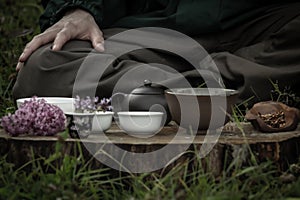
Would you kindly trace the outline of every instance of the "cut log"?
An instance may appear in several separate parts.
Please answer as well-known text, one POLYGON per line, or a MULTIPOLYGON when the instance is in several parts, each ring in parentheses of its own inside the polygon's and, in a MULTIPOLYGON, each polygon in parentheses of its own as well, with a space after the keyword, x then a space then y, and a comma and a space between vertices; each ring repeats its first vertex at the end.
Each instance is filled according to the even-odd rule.
MULTIPOLYGON (((89 149, 100 149, 104 147, 107 149, 113 148, 115 145, 127 152, 142 153, 146 153, 156 151, 168 145, 174 145, 178 148, 184 148, 188 145, 189 149, 201 153, 201 147, 216 139, 215 135, 209 136, 202 132, 196 135, 189 135, 187 131, 178 127, 172 122, 170 126, 166 126, 157 134, 149 138, 139 138, 133 137, 125 133, 115 124, 105 133, 92 133, 88 138, 82 139, 78 139, 68 138, 64 140, 56 136, 24 136, 12 137, 6 134, 4 130, 0 129, 0 152, 2 156, 7 155, 8 161, 16 164, 16 166, 20 166, 29 161, 34 157, 48 157, 55 152, 55 145, 59 142, 63 146, 62 154, 76 155, 76 145, 80 144, 87 159, 94 156, 85 147, 89 149)), ((298 162, 300 155, 300 125, 295 131, 272 133, 271 134, 261 133, 253 129, 251 124, 247 123, 236 124, 234 123, 229 123, 223 127, 222 132, 216 143, 206 156, 203 156, 203 165, 206 171, 210 171, 215 175, 219 175, 229 164, 229 162, 236 162, 242 165, 249 163, 249 150, 256 156, 258 163, 267 160, 271 160, 277 164, 279 170, 286 170, 289 164, 298 162)), ((170 166, 189 160, 195 160, 195 154, 182 153, 184 154, 178 157, 170 166)), ((94 165, 99 168, 103 164, 96 159, 94 165)), ((144 162, 139 165, 146 165, 144 162)), ((153 160, 148 161, 153 163, 153 160)), ((162 159, 161 157, 156 159, 162 159)))

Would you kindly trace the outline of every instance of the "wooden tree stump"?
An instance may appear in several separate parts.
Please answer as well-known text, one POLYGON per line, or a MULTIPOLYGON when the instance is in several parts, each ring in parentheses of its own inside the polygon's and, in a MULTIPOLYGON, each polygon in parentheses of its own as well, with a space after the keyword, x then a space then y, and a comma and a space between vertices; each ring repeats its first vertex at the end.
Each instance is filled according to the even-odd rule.
MULTIPOLYGON (((55 146, 58 141, 62 144, 62 153, 72 155, 76 154, 75 150, 76 145, 80 144, 87 159, 93 157, 85 147, 87 145, 91 148, 102 148, 104 144, 109 148, 115 145, 129 152, 142 153, 152 152, 167 145, 173 140, 171 145, 176 145, 177 149, 186 146, 186 137, 190 137, 186 130, 180 128, 173 123, 165 127, 159 133, 152 137, 148 138, 136 138, 128 135, 121 130, 114 124, 105 134, 101 133, 91 134, 88 138, 79 140, 79 139, 68 138, 62 141, 58 136, 24 136, 12 137, 6 134, 4 130, 0 129, 0 153, 2 156, 7 155, 8 161, 16 164, 16 166, 20 166, 29 161, 34 157, 48 157, 55 152, 55 146), (175 134, 180 131, 185 133, 175 139, 175 134)), ((280 170, 286 170, 289 164, 298 162, 300 155, 300 126, 294 131, 263 134, 253 129, 250 123, 242 123, 239 125, 233 123, 229 123, 223 127, 221 135, 211 151, 202 159, 205 170, 211 172, 215 175, 219 175, 229 164, 224 161, 236 162, 241 165, 249 163, 249 149, 256 157, 258 162, 267 160, 271 160, 275 162, 280 170)), ((205 131, 196 135, 192 144, 190 144, 189 149, 198 152, 205 143, 205 131)), ((184 154, 175 161, 172 165, 194 159, 195 155, 189 154, 184 154)), ((104 165, 96 159, 94 165, 97 167, 104 165)), ((207 142, 216 138, 206 136, 207 142)))

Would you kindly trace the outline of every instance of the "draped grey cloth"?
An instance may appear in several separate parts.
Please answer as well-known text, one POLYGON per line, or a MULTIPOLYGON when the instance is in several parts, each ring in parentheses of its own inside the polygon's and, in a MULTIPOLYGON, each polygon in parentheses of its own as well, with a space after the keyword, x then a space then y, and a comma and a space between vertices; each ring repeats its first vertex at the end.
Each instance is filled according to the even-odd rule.
MULTIPOLYGON (((263 15, 241 26, 219 33, 199 36, 193 38, 206 49, 217 66, 226 87, 240 90, 240 100, 244 100, 254 96, 253 102, 270 99, 270 92, 273 88, 271 81, 277 81, 282 88, 288 87, 296 94, 300 95, 300 15, 300 4, 289 7, 282 7, 270 10, 263 15)), ((107 62, 118 48, 110 49, 102 53, 94 52, 90 42, 74 40, 67 43, 61 51, 51 51, 51 44, 44 45, 34 52, 18 75, 13 91, 14 98, 29 97, 34 95, 41 96, 74 96, 73 86, 79 69, 89 56, 95 63, 107 62)), ((129 92, 134 88, 142 85, 142 80, 148 76, 156 81, 165 84, 169 87, 181 87, 186 85, 180 80, 184 77, 194 88, 205 81, 190 63, 181 57, 171 52, 147 48, 130 52, 119 57, 106 68, 97 84, 96 95, 110 97, 117 84, 120 91, 129 92), (147 63, 155 63, 159 66, 168 66, 184 76, 173 76, 171 72, 161 67, 158 73, 147 67, 147 63), (138 73, 123 83, 118 84, 118 80, 135 69, 143 69, 138 73)), ((115 28, 103 30, 106 38, 126 30, 115 28)), ((90 84, 88 79, 86 88, 94 86, 94 81, 90 84)), ((193 48, 187 48, 188 54, 193 54, 193 48)), ((95 66, 91 66, 91 70, 96 70, 95 66)), ((170 40, 177 40, 170 35, 170 40)), ((208 73, 217 73, 213 70, 208 73)))

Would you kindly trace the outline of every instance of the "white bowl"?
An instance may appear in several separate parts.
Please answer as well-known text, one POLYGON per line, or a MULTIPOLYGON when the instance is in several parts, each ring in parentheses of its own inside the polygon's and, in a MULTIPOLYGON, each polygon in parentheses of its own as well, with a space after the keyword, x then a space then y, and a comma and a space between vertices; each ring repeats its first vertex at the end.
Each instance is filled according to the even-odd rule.
POLYGON ((119 124, 120 122, 121 129, 123 129, 126 133, 130 133, 136 135, 150 135, 156 133, 160 130, 163 125, 163 117, 164 113, 162 112, 147 112, 149 111, 143 112, 137 112, 130 111, 126 112, 118 112, 119 124))
POLYGON ((68 128, 69 134, 72 138, 76 138, 80 137, 81 138, 85 138, 89 136, 92 130, 92 125, 95 114, 93 113, 83 113, 69 112, 65 112, 66 118, 67 116, 66 124, 66 128, 68 128))
POLYGON ((96 112, 93 120, 92 131, 95 132, 103 132, 109 129, 111 126, 113 114, 113 112, 107 111, 105 112, 96 112))
MULTIPOLYGON (((73 112, 74 110, 74 103, 75 99, 74 98, 56 97, 38 97, 35 99, 45 99, 45 100, 47 103, 55 105, 59 107, 64 113, 69 112, 73 112)), ((18 99, 16 100, 17 104, 18 109, 22 103, 23 104, 26 101, 28 101, 32 98, 21 98, 23 99, 18 99)))
POLYGON ((81 116, 92 116, 93 118, 91 122, 92 124, 91 131, 96 133, 97 132, 103 132, 107 130, 111 127, 112 122, 113 112, 107 111, 105 112, 85 113, 69 112, 65 112, 66 115, 81 116))

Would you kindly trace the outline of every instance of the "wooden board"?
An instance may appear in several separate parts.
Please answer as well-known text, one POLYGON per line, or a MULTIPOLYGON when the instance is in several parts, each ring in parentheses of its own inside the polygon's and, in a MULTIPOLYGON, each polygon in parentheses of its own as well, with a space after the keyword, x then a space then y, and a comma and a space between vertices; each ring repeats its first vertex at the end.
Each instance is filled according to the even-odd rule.
MULTIPOLYGON (((206 141, 215 140, 215 136, 208 136, 206 132, 204 131, 199 132, 196 136, 191 136, 189 132, 185 129, 179 128, 175 123, 171 123, 171 125, 165 127, 158 133, 151 137, 145 138, 140 138, 131 136, 122 131, 114 122, 112 126, 106 133, 91 133, 87 139, 81 139, 82 142, 97 143, 103 143, 109 139, 111 143, 118 144, 143 145, 167 144, 171 141, 175 144, 183 144, 190 143, 190 139, 193 138, 193 144, 203 144, 206 136, 206 141), (181 133, 175 139, 174 136, 178 133, 181 133)), ((218 140, 218 144, 233 144, 231 145, 246 144, 244 143, 251 144, 261 143, 280 142, 285 141, 289 139, 300 137, 300 124, 296 130, 287 132, 267 133, 262 133, 258 131, 253 129, 251 124, 247 123, 236 124, 234 123, 228 123, 224 128, 223 126, 222 132, 218 140)), ((0 138, 4 138, 8 140, 42 141, 56 141, 59 139, 55 136, 50 137, 48 136, 24 136, 12 137, 6 134, 4 130, 0 128, 0 138)), ((67 138, 66 141, 77 141, 77 139, 67 138)))

